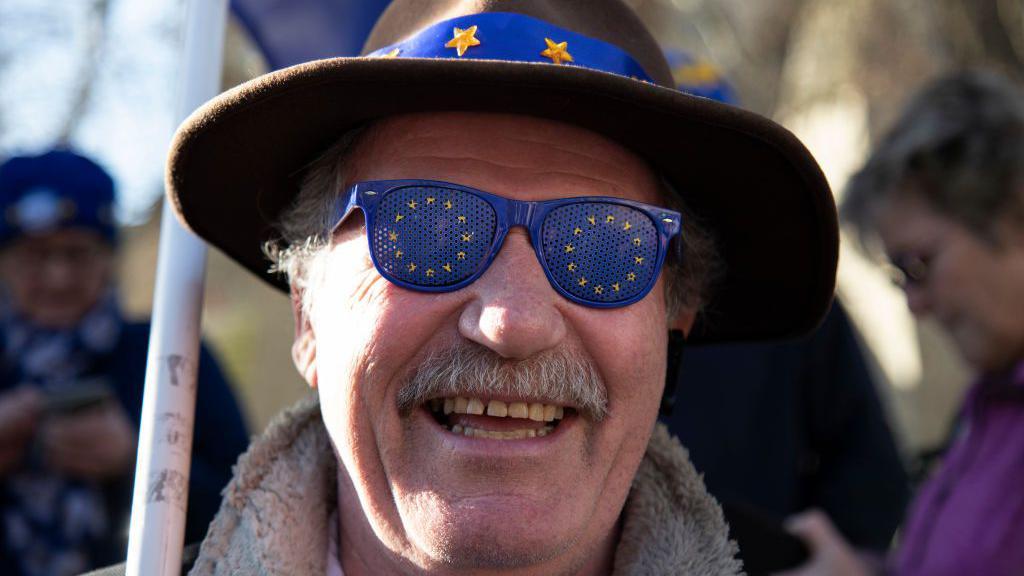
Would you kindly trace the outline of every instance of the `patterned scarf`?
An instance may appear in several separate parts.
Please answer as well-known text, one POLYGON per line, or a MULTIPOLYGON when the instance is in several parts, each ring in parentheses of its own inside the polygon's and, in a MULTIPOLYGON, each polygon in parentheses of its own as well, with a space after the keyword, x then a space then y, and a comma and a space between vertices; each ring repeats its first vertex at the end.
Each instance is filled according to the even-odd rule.
MULTIPOLYGON (((31 449, 24 465, 0 484, 4 541, 0 543, 16 561, 25 576, 59 576, 82 573, 93 565, 91 555, 107 538, 111 523, 99 483, 68 478, 48 470, 43 463, 40 449, 31 449)), ((123 322, 115 295, 112 290, 72 329, 56 330, 35 326, 16 313, 7 301, 0 301, 0 345, 3 351, 4 375, 13 386, 34 386, 45 394, 59 392, 97 375, 98 362, 113 351, 119 339, 123 322)))

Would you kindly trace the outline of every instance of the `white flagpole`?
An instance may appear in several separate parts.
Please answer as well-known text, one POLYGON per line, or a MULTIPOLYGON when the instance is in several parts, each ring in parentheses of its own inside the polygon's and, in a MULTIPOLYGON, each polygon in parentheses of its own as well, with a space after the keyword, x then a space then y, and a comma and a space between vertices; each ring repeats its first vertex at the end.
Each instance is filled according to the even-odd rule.
MULTIPOLYGON (((152 324, 149 345, 131 516, 126 574, 130 576, 178 576, 181 566, 195 406, 201 315, 207 246, 202 241, 180 227, 166 200, 163 205, 152 324)), ((176 120, 184 120, 194 109, 219 92, 228 0, 188 0, 184 35, 183 86, 176 120)))

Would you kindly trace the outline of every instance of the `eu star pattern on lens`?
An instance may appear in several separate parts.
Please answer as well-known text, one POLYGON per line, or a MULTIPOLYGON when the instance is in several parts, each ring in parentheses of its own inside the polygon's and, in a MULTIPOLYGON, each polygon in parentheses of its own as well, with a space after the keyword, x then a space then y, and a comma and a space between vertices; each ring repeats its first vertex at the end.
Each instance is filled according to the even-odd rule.
POLYGON ((546 218, 542 230, 543 253, 551 274, 560 287, 578 297, 601 302, 615 302, 625 300, 643 291, 655 272, 652 262, 656 262, 658 247, 658 233, 654 224, 646 214, 630 207, 611 203, 588 202, 568 205, 553 210, 546 218))
POLYGON ((378 255, 378 263, 391 275, 403 281, 426 286, 445 286, 455 284, 473 275, 486 259, 496 231, 497 219, 493 209, 485 200, 473 195, 445 189, 418 186, 393 190, 381 199, 373 231, 374 252, 378 255))

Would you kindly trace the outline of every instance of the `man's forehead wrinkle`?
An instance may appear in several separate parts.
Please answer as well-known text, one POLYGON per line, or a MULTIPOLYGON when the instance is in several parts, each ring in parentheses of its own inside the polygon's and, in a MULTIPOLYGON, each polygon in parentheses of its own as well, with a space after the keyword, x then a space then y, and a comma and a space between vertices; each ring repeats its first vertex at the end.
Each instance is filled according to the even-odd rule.
MULTIPOLYGON (((497 162, 480 158, 460 157, 441 155, 423 155, 416 158, 427 162, 442 161, 449 163, 459 163, 464 162, 488 165, 501 172, 514 171, 529 171, 528 177, 519 176, 515 180, 546 178, 565 178, 593 183, 602 188, 611 189, 610 193, 598 193, 586 186, 582 192, 589 194, 627 197, 632 195, 619 183, 588 174, 554 169, 536 170, 534 166, 497 162)), ((492 177, 488 176, 488 180, 504 180, 499 175, 492 177)), ((485 190, 502 196, 501 190, 485 190)), ((457 183, 471 186, 471 182, 461 181, 457 183)), ((543 193, 544 188, 529 191, 543 193)))
POLYGON ((442 113, 407 115, 385 119, 371 126, 361 140, 359 148, 375 157, 404 156, 417 151, 436 152, 442 144, 444 150, 465 150, 474 155, 507 156, 509 152, 521 157, 525 151, 535 152, 544 162, 582 160, 595 166, 605 166, 617 172, 631 168, 647 168, 647 163, 633 152, 600 134, 564 123, 527 116, 451 112, 442 113), (565 154, 557 158, 551 156, 565 154))
MULTIPOLYGON (((540 167, 557 166, 561 163, 556 159, 552 159, 549 154, 538 152, 538 156, 548 157, 546 162, 540 163, 533 163, 518 161, 512 156, 503 156, 501 161, 495 160, 498 156, 492 155, 485 157, 478 154, 447 154, 442 150, 437 150, 435 146, 429 153, 425 154, 407 157, 408 161, 423 160, 431 160, 449 162, 470 161, 483 163, 503 168, 508 168, 518 170, 529 170, 541 173, 547 172, 537 170, 540 167)), ((623 173, 623 167, 588 156, 579 155, 589 160, 593 159, 594 165, 589 166, 590 171, 617 175, 623 173)), ((564 174, 575 174, 575 172, 563 171, 564 174)), ((551 173, 557 173, 557 170, 550 170, 551 173)), ((522 159, 521 151, 517 156, 522 159)))
MULTIPOLYGON (((557 161, 552 155, 561 154, 618 170, 623 162, 613 162, 609 159, 616 154, 621 161, 640 164, 644 161, 630 157, 633 153, 593 138, 582 146, 578 138, 558 138, 546 133, 543 137, 531 138, 521 134, 510 134, 506 132, 495 139, 487 139, 489 147, 482 149, 475 145, 477 139, 444 139, 445 147, 449 149, 465 149, 471 152, 473 156, 478 156, 483 152, 498 156, 502 154, 500 145, 526 145, 527 149, 546 159, 557 161), (594 153, 587 153, 585 149, 600 148, 594 153)), ((407 144, 420 146, 425 150, 438 150, 438 137, 434 135, 423 135, 406 137, 407 144)), ((522 154, 522 150, 517 148, 516 153, 522 154)))

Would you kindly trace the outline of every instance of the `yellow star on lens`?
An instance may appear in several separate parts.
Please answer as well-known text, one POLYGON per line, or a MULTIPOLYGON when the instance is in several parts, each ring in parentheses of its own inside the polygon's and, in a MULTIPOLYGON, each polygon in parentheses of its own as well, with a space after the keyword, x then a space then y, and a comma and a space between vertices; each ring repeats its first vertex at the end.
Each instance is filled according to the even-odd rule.
POLYGON ((459 57, 463 56, 469 48, 480 44, 479 40, 474 37, 478 27, 474 25, 465 30, 455 27, 453 34, 453 38, 445 44, 445 48, 455 48, 459 57))
POLYGON ((400 214, 396 214, 395 221, 396 222, 400 222, 404 217, 404 216, 400 214))
POLYGON ((418 204, 415 200, 416 199, 413 199, 407 204, 410 208, 414 210, 417 208, 418 204))
POLYGON ((450 263, 447 263, 442 266, 442 267, 445 271, 450 273, 452 270, 450 263))
POLYGON ((631 223, 627 221, 624 225, 623 228, 624 231, 627 231, 631 229, 632 227, 631 223))
POLYGON ((466 256, 466 253, 461 251, 457 253, 457 259, 460 260, 465 260, 466 256))
POLYGON ((627 279, 630 281, 635 281, 636 279, 636 274, 632 272, 631 272, 627 274, 627 279))
POLYGON ((461 215, 457 217, 457 218, 460 223, 466 223, 467 219, 466 216, 462 215, 461 215))
POLYGON ((435 202, 435 198, 433 197, 429 197, 429 195, 426 199, 426 203, 428 204, 432 204, 435 202))
POLYGON ((609 223, 613 222, 615 219, 616 218, 612 215, 608 215, 606 218, 606 222, 609 223))
POLYGON ((408 269, 410 272, 414 272, 415 271, 417 267, 415 263, 410 263, 408 267, 408 269))
POLYGON ((588 282, 586 278, 585 277, 581 277, 579 280, 578 284, 581 286, 586 286, 586 285, 588 282))
POLYGON ((599 285, 594 288, 595 295, 596 294, 603 294, 603 287, 600 285, 599 285))
POLYGON ((399 250, 396 250, 395 252, 395 256, 397 259, 401 259, 403 254, 404 254, 403 251, 399 250))
POLYGON ((446 200, 444 203, 445 209, 451 209, 452 207, 453 206, 451 201, 450 200, 446 200))
POLYGON ((556 43, 549 38, 545 38, 545 42, 548 47, 540 53, 543 56, 551 59, 554 64, 561 64, 563 61, 568 62, 574 62, 573 58, 567 49, 567 42, 556 43))
POLYGON ((432 268, 428 268, 425 272, 425 275, 428 277, 433 277, 435 273, 435 272, 432 268))
POLYGON ((576 227, 575 229, 574 227, 573 233, 574 235, 578 235, 582 233, 582 229, 578 227, 576 227))
POLYGON ((574 263, 570 263, 567 265, 567 269, 570 271, 574 271, 577 269, 577 265, 573 262, 574 263))
POLYGON ((569 244, 565 246, 565 251, 566 253, 570 253, 574 251, 574 247, 570 244, 569 244))
POLYGON ((616 292, 620 291, 620 285, 617 281, 616 283, 613 283, 612 286, 613 290, 616 292))
POLYGON ((389 52, 379 57, 384 58, 395 58, 401 53, 401 49, 399 48, 395 48, 389 52))
POLYGON ((592 215, 587 217, 587 221, 593 226, 594 225, 596 225, 596 220, 595 216, 592 215))
POLYGON ((643 264, 644 258, 645 257, 638 256, 634 257, 635 264, 643 264))
POLYGON ((640 246, 642 242, 640 237, 637 237, 633 239, 633 244, 636 246, 640 246))
POLYGON ((466 242, 470 242, 472 238, 472 233, 463 233, 461 236, 462 241, 466 242))
POLYGON ((398 233, 393 231, 390 231, 388 235, 389 241, 393 242, 397 241, 398 237, 398 233))

